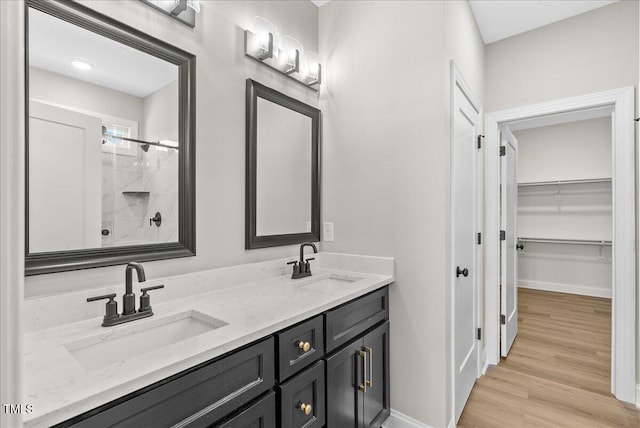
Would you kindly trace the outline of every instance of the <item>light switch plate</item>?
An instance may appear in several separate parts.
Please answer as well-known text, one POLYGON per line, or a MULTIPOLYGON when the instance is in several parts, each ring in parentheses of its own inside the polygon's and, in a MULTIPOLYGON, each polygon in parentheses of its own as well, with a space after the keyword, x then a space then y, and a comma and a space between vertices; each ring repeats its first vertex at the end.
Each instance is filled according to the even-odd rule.
POLYGON ((323 225, 323 241, 329 242, 333 242, 334 240, 334 230, 333 223, 331 222, 324 222, 323 225))

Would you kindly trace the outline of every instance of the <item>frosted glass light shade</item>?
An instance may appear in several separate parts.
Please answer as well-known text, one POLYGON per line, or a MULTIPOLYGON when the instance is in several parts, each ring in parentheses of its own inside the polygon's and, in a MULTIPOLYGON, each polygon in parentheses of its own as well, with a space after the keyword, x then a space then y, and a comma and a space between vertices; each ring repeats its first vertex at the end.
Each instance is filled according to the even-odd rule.
POLYGON ((158 7, 169 13, 175 9, 179 4, 179 0, 149 0, 149 2, 158 7))
POLYGON ((270 46, 269 47, 270 33, 273 38, 273 56, 278 56, 279 34, 277 27, 267 19, 259 16, 254 17, 253 28, 255 49, 263 53, 269 52, 270 46))
POLYGON ((187 0, 187 6, 193 9, 196 13, 200 13, 200 1, 198 0, 187 0))
POLYGON ((321 65, 322 61, 318 53, 311 51, 305 51, 302 69, 302 74, 311 80, 319 80, 321 73, 321 65))
POLYGON ((288 36, 284 36, 282 39, 280 51, 281 66, 287 70, 287 72, 294 72, 299 71, 299 58, 303 55, 304 51, 303 45, 295 38, 288 36))

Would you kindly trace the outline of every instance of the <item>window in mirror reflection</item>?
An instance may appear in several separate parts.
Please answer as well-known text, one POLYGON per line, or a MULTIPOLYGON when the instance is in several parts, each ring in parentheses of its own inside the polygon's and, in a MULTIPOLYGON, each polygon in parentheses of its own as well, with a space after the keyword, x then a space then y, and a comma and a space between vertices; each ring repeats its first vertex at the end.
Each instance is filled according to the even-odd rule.
POLYGON ((257 143, 256 218, 256 235, 261 236, 311 232, 312 167, 312 147, 310 143, 312 132, 312 118, 267 100, 257 97, 257 143))
POLYGON ((29 253, 84 249, 178 241, 178 66, 34 9, 29 9, 29 174, 29 253), (163 216, 159 227, 149 220, 158 212, 163 216))

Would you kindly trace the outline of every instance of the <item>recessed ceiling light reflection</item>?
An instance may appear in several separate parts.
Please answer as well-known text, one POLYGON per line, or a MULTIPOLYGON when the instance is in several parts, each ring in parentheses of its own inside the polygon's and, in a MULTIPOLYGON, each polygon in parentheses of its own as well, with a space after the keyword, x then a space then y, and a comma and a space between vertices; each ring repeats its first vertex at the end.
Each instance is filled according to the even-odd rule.
POLYGON ((87 71, 92 69, 93 67, 91 64, 85 61, 78 59, 73 59, 71 62, 74 67, 79 70, 83 71, 87 71))

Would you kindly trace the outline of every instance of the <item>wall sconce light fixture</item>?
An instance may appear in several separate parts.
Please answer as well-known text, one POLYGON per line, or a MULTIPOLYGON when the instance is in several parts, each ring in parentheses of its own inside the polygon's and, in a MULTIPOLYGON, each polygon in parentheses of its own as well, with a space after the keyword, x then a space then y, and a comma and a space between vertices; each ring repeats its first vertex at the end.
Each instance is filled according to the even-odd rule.
POLYGON ((288 36, 281 37, 276 27, 267 19, 260 17, 255 17, 252 30, 245 30, 245 55, 274 69, 311 89, 316 91, 322 80, 321 62, 318 54, 310 51, 305 52, 301 43, 295 38, 288 36))
POLYGON ((200 12, 200 0, 141 0, 142 2, 191 27, 195 27, 195 14, 200 12))

